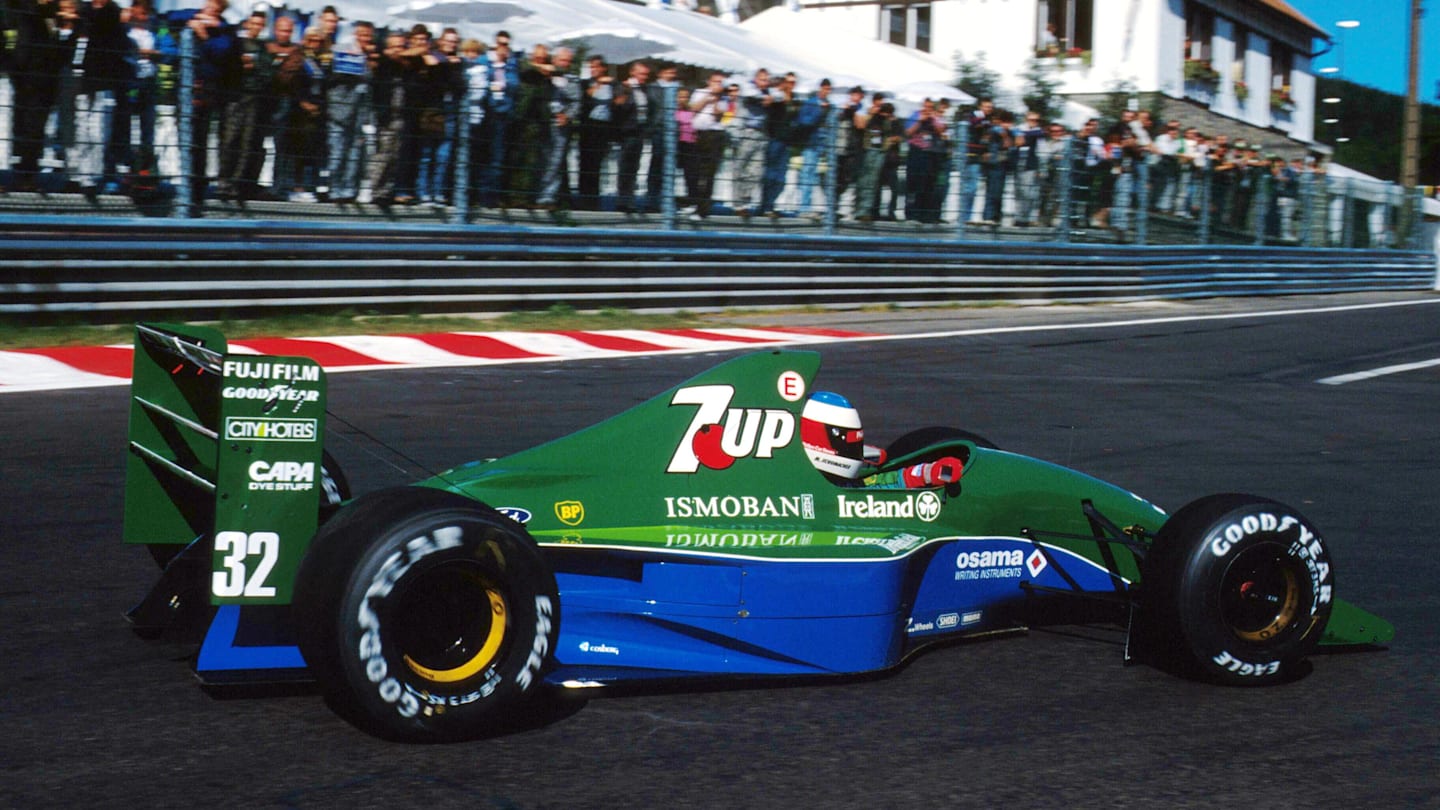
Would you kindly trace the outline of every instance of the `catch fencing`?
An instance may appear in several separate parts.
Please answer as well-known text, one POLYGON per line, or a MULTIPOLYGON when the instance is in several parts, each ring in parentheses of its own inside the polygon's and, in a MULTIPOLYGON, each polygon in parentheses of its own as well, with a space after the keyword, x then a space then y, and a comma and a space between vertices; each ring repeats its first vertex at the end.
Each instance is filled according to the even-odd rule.
POLYGON ((1230 161, 1195 161, 1126 154, 1097 161, 1080 138, 1068 137, 1032 168, 1003 155, 999 167, 968 149, 964 117, 951 115, 949 130, 926 150, 907 142, 869 146, 844 115, 844 88, 835 88, 818 133, 774 132, 744 126, 742 114, 728 115, 711 161, 675 115, 690 89, 671 87, 659 94, 663 114, 635 126, 582 120, 558 127, 546 96, 524 79, 509 115, 475 120, 478 101, 458 92, 423 107, 398 105, 380 91, 379 73, 332 77, 302 105, 298 92, 271 85, 217 94, 191 29, 172 34, 177 54, 144 79, 121 83, 88 70, 79 58, 44 76, 13 67, 0 87, 0 115, 25 125, 0 127, 0 168, 5 167, 0 214, 335 220, 452 224, 560 224, 645 230, 781 229, 797 233, 902 236, 954 241, 1422 249, 1420 194, 1389 184, 1332 176, 1311 167, 1284 168, 1253 154, 1230 161), (546 196, 547 165, 558 165, 560 193, 546 196))

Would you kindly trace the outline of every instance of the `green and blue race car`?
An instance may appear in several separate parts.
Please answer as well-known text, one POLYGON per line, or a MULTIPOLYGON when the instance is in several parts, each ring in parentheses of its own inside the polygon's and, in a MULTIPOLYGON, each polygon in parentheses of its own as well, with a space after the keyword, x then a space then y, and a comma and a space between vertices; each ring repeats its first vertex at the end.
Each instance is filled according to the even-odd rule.
POLYGON ((772 351, 736 357, 593 427, 510 456, 467 463, 411 485, 350 497, 339 468, 325 452, 326 374, 312 359, 228 353, 222 334, 194 326, 150 324, 137 326, 125 509, 125 542, 146 545, 165 570, 158 583, 131 615, 139 632, 200 640, 195 670, 213 685, 313 679, 345 718, 383 737, 443 741, 492 734, 543 710, 543 702, 612 685, 870 673, 892 669, 929 644, 1014 630, 1092 606, 1127 628, 1126 657, 1223 684, 1265 684, 1293 677, 1315 645, 1379 645, 1394 635, 1389 623, 1339 599, 1329 552, 1320 532, 1294 508, 1264 498, 1232 493, 1201 498, 1171 514, 1123 489, 1067 468, 1009 452, 959 428, 935 427, 905 435, 866 462, 858 455, 859 423, 820 417, 844 411, 843 400, 814 390, 821 358, 810 352, 772 351))

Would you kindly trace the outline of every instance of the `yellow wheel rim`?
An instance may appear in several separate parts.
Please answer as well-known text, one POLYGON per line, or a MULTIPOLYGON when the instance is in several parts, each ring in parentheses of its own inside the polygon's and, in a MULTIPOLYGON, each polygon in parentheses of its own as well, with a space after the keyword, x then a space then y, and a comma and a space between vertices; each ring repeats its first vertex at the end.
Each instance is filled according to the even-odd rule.
POLYGON ((439 683, 455 683, 470 678, 481 671, 490 664, 498 651, 505 637, 507 609, 503 596, 496 590, 487 587, 486 591, 490 604, 492 616, 488 634, 480 649, 468 660, 454 668, 442 670, 430 669, 418 663, 408 655, 403 656, 406 664, 417 674, 431 681, 439 683))

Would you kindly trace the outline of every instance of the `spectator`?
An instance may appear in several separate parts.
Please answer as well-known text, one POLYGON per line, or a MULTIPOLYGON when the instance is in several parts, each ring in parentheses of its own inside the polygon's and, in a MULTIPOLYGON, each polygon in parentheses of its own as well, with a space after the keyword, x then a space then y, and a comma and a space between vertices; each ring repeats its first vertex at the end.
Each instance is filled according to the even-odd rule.
MULTIPOLYGON (((631 64, 628 77, 615 88, 612 124, 614 136, 619 146, 617 174, 618 210, 627 215, 638 213, 641 208, 635 198, 640 162, 646 142, 651 141, 662 110, 650 93, 649 81, 650 69, 646 63, 637 61, 631 64)), ((657 160, 652 150, 651 160, 652 164, 657 160)))
POLYGON ((235 39, 232 27, 224 21, 223 15, 228 5, 227 0, 205 0, 204 7, 192 13, 185 13, 175 21, 182 22, 193 32, 196 61, 192 93, 191 141, 189 146, 192 213, 198 213, 208 185, 208 149, 211 126, 217 112, 223 113, 224 94, 224 77, 230 60, 235 39))
POLYGON ((423 55, 416 65, 420 73, 418 84, 422 86, 415 99, 420 108, 418 131, 417 195, 419 203, 441 208, 451 200, 452 157, 458 122, 460 101, 465 95, 463 67, 458 51, 459 35, 456 29, 447 26, 442 32, 433 50, 423 55))
POLYGON ((293 101, 286 127, 286 152, 292 158, 291 192, 288 199, 293 202, 315 202, 320 169, 323 159, 325 112, 325 77, 321 57, 327 46, 324 33, 318 27, 306 30, 297 59, 293 53, 286 67, 294 71, 292 83, 293 101))
POLYGON ((706 86, 693 93, 689 102, 689 108, 693 113, 692 124, 696 137, 694 174, 697 184, 690 190, 696 208, 690 218, 694 221, 702 221, 709 216, 713 203, 714 178, 726 145, 724 122, 726 116, 734 113, 735 97, 724 88, 724 73, 716 71, 709 75, 706 86))
POLYGON ((682 213, 692 212, 697 200, 695 195, 699 185, 697 173, 697 145, 698 139, 693 125, 695 113, 689 106, 691 95, 689 89, 681 87, 676 92, 676 112, 675 110, 677 147, 676 158, 677 168, 684 182, 684 194, 680 196, 678 205, 682 213))
POLYGON ((140 140, 139 150, 127 149, 122 157, 134 173, 151 176, 155 168, 155 136, 159 67, 163 63, 173 62, 177 52, 176 44, 167 31, 161 33, 156 31, 153 18, 152 0, 136 0, 129 9, 128 30, 133 61, 133 77, 127 92, 128 102, 119 106, 115 126, 122 134, 121 138, 128 144, 132 119, 138 120, 140 140))
POLYGON ((1199 184, 1201 176, 1199 169, 1203 168, 1204 156, 1201 152, 1203 142, 1197 129, 1192 127, 1186 129, 1177 153, 1179 173, 1178 179, 1179 189, 1177 195, 1176 214, 1184 218, 1193 218, 1199 194, 1199 184))
POLYGON ((1155 138, 1153 146, 1156 159, 1152 183, 1154 189, 1151 204, 1153 210, 1169 214, 1175 210, 1180 174, 1180 155, 1184 144, 1178 121, 1170 120, 1162 133, 1155 138))
MULTIPOLYGON (((793 126, 792 139, 801 147, 800 194, 799 209, 812 220, 819 221, 822 217, 821 211, 812 210, 812 195, 820 181, 818 169, 821 157, 828 152, 833 132, 830 96, 832 85, 828 78, 822 80, 817 90, 801 104, 793 126)), ((828 203, 832 202, 827 191, 823 195, 828 203)))
POLYGON ((378 62, 374 26, 367 21, 358 21, 353 25, 350 40, 333 50, 326 93, 327 168, 330 201, 342 203, 355 201, 359 193, 361 170, 364 158, 365 130, 373 127, 373 108, 369 101, 371 77, 378 62))
POLYGON ((551 87, 548 104, 550 119, 550 138, 541 190, 537 203, 543 208, 556 209, 568 198, 568 151, 580 108, 580 88, 578 78, 570 73, 574 62, 574 53, 571 48, 562 46, 556 49, 552 61, 554 68, 550 76, 551 87))
POLYGON ((1074 219, 1064 227, 1084 227, 1089 225, 1089 219, 1095 210, 1098 197, 1099 176, 1107 156, 1104 139, 1098 134, 1098 120, 1092 118, 1085 122, 1077 136, 1078 143, 1071 151, 1071 206, 1068 215, 1074 219))
POLYGON ((986 135, 990 126, 990 117, 994 108, 992 99, 982 97, 967 119, 968 131, 966 150, 967 158, 961 182, 960 219, 964 222, 973 221, 974 203, 982 178, 985 174, 981 158, 985 151, 986 135))
POLYGON ((270 62, 271 92, 272 102, 267 129, 274 149, 274 159, 272 165, 272 194, 281 200, 295 180, 294 158, 287 148, 289 140, 288 129, 295 98, 298 72, 303 62, 300 44, 294 40, 295 19, 287 14, 276 18, 273 24, 273 39, 265 46, 270 62))
POLYGON ((600 195, 603 167, 611 142, 611 123, 614 94, 613 79, 609 74, 604 57, 596 55, 587 59, 587 78, 581 81, 581 99, 579 133, 578 208, 586 210, 598 210, 600 206, 600 195))
POLYGON ((1132 213, 1138 209, 1137 197, 1141 189, 1140 176, 1141 167, 1151 153, 1141 145, 1135 133, 1132 129, 1118 133, 1119 145, 1118 153, 1112 148, 1112 169, 1111 174, 1114 178, 1114 197, 1110 222, 1111 230, 1123 241, 1127 238, 1132 225, 1132 213))
POLYGON ((1064 192, 1062 182, 1070 182, 1067 170, 1067 161, 1071 160, 1070 152, 1074 143, 1068 131, 1061 124, 1053 122, 1048 126, 1047 135, 1036 146, 1039 180, 1039 224, 1052 228, 1056 223, 1056 215, 1062 203, 1064 192))
POLYGON ((47 0, 11 0, 5 5, 15 26, 14 48, 10 56, 9 69, 15 107, 10 117, 12 146, 17 157, 11 189, 17 191, 38 191, 39 162, 44 150, 46 123, 60 89, 62 71, 67 71, 73 54, 75 21, 79 19, 72 0, 63 0, 58 5, 47 0))
POLYGON ((127 91, 134 78, 134 66, 129 57, 132 46, 120 7, 112 0, 94 0, 79 7, 81 26, 87 39, 83 57, 84 82, 81 87, 81 107, 86 110, 90 142, 86 145, 100 150, 100 171, 87 186, 92 193, 117 194, 122 190, 119 181, 118 166, 129 147, 129 131, 118 126, 119 121, 129 119, 127 91))
MULTIPOLYGON (((678 93, 680 86, 677 76, 677 68, 673 65, 667 65, 658 69, 656 82, 648 87, 654 116, 650 124, 650 159, 647 174, 646 211, 661 212, 663 199, 665 166, 669 145, 667 141, 665 122, 666 94, 673 89, 678 93)), ((681 109, 677 98, 676 109, 681 109)))
POLYGON ((879 215, 879 189, 890 154, 898 155, 900 143, 903 139, 903 128, 895 118, 893 104, 883 101, 883 96, 877 92, 872 98, 871 109, 864 114, 859 122, 865 133, 864 140, 865 155, 859 180, 858 200, 861 207, 856 220, 867 223, 874 221, 879 215))
POLYGON ((459 51, 464 67, 466 97, 461 109, 461 126, 465 128, 466 158, 466 175, 462 179, 469 191, 468 202, 478 205, 481 177, 488 164, 488 146, 483 153, 481 145, 486 136, 483 129, 489 90, 489 60, 486 56, 486 46, 477 39, 469 38, 461 43, 459 51))
POLYGON ((400 149, 400 157, 395 185, 394 204, 413 205, 421 188, 420 161, 422 148, 434 146, 428 142, 443 135, 444 129, 443 113, 437 96, 438 86, 432 79, 431 71, 440 62, 432 47, 432 34, 424 24, 415 24, 410 30, 407 36, 405 49, 401 52, 403 68, 401 74, 405 103, 402 109, 404 120, 400 149))
POLYGON ((1260 180, 1260 194, 1265 206, 1262 215, 1263 233, 1270 238, 1293 239, 1293 229, 1288 220, 1293 211, 1296 196, 1295 183, 1296 178, 1283 158, 1273 155, 1268 158, 1264 174, 1260 180))
POLYGON ((773 101, 766 109, 767 114, 765 128, 766 138, 761 202, 759 213, 770 218, 776 218, 780 216, 775 206, 786 185, 789 163, 792 126, 798 110, 799 103, 794 94, 797 81, 796 75, 792 71, 783 77, 773 101))
POLYGON ((946 127, 935 140, 931 148, 934 154, 935 174, 934 198, 938 207, 936 224, 944 222, 939 217, 947 199, 951 181, 952 162, 953 114, 950 100, 941 98, 936 101, 936 112, 940 120, 945 123, 946 127))
POLYGON ((906 122, 905 133, 908 150, 906 166, 906 219, 914 222, 934 224, 940 221, 940 200, 936 197, 937 171, 935 145, 937 141, 943 142, 946 124, 937 111, 934 101, 928 98, 923 100, 921 107, 906 122))
POLYGON ((508 206, 531 209, 536 207, 546 163, 545 152, 550 140, 550 118, 549 103, 551 92, 550 77, 554 70, 546 45, 537 44, 522 65, 517 62, 518 80, 515 86, 515 98, 507 135, 506 180, 508 206))
POLYGON ((72 187, 78 188, 83 151, 77 143, 77 102, 83 83, 83 71, 77 67, 78 53, 86 40, 80 21, 78 0, 59 0, 55 21, 55 33, 64 52, 64 62, 59 68, 59 82, 54 108, 54 123, 53 136, 47 139, 48 146, 69 175, 64 186, 67 190, 72 187))
POLYGON ((1232 225, 1236 228, 1253 232, 1256 218, 1263 218, 1265 212, 1252 212, 1262 178, 1269 172, 1269 163, 1261 157, 1257 144, 1250 143, 1242 146, 1242 150, 1237 162, 1235 198, 1231 215, 1232 225))
POLYGON ((251 13, 243 22, 236 38, 229 65, 227 84, 229 90, 221 132, 219 163, 215 195, 221 199, 254 198, 258 191, 257 185, 264 160, 263 138, 267 130, 265 104, 270 96, 272 77, 267 48, 270 42, 262 37, 267 24, 266 12, 258 10, 251 13))
POLYGON ((323 37, 326 52, 332 53, 338 42, 339 23, 343 21, 334 5, 325 5, 319 15, 319 29, 323 37))
POLYGON ((1002 222, 1004 188, 1007 176, 1013 172, 1014 139, 1011 132, 1014 121, 1013 114, 1001 109, 992 115, 992 122, 982 142, 985 148, 981 158, 985 170, 986 200, 984 218, 985 224, 998 225, 1002 222))
POLYGON ((1233 211, 1234 189, 1237 167, 1229 145, 1228 136, 1224 134, 1217 134, 1212 141, 1209 160, 1210 178, 1209 208, 1211 216, 1221 215, 1221 220, 1229 225, 1228 214, 1233 211))
POLYGON ((1102 148, 1102 154, 1095 168, 1095 174, 1092 184, 1092 191, 1095 195, 1090 222, 1091 227, 1107 229, 1111 227, 1111 211, 1116 205, 1117 181, 1122 172, 1121 163, 1124 139, 1131 137, 1128 127, 1111 127, 1105 135, 1102 148))
POLYGON ((406 101, 404 83, 406 35, 399 31, 389 31, 386 36, 384 48, 377 61, 371 80, 373 113, 377 132, 375 150, 368 167, 368 190, 362 190, 356 201, 365 202, 367 192, 370 200, 383 208, 393 204, 401 162, 401 151, 404 134, 406 101))
POLYGON ((767 134, 768 112, 775 100, 770 87, 770 75, 767 69, 759 68, 750 83, 741 89, 740 106, 736 113, 735 153, 732 177, 734 184, 734 203, 742 218, 749 218, 755 211, 754 198, 764 171, 768 138, 767 134))
POLYGON ((1013 132, 1015 148, 1015 207, 1014 226, 1027 227, 1035 223, 1041 196, 1041 145, 1045 138, 1045 131, 1041 124, 1039 112, 1029 110, 1025 117, 1024 125, 1013 132))
MULTIPOLYGON (((856 118, 865 111, 864 100, 865 90, 860 86, 855 86, 849 89, 847 105, 841 110, 836 127, 839 139, 838 145, 839 165, 836 187, 837 205, 838 210, 838 199, 843 197, 846 191, 855 185, 864 158, 863 129, 856 126, 856 118)), ((858 213, 860 209, 858 198, 852 205, 852 213, 858 213)))
POLYGON ((505 175, 508 141, 507 137, 519 92, 520 78, 519 63, 511 52, 509 37, 502 32, 487 53, 488 64, 487 68, 488 82, 485 97, 485 111, 478 140, 471 143, 472 161, 481 162, 481 172, 478 204, 482 207, 502 206, 509 201, 501 199, 506 183, 505 175))

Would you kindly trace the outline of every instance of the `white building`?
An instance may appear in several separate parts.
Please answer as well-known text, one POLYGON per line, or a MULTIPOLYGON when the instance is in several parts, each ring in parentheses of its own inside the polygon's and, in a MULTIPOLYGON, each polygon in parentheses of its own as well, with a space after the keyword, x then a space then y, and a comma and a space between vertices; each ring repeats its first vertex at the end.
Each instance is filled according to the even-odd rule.
POLYGON ((806 30, 807 21, 817 21, 949 59, 958 54, 970 62, 982 56, 986 68, 999 72, 1007 96, 997 101, 1015 107, 1023 93, 1021 75, 1032 58, 1054 67, 1062 95, 1092 103, 1122 83, 1130 83, 1147 106, 1156 107, 1156 117, 1178 118, 1220 132, 1228 126, 1251 139, 1282 135, 1306 145, 1314 142, 1315 80, 1311 65, 1316 39, 1328 39, 1325 31, 1281 0, 791 0, 764 11, 763 15, 794 14, 797 33, 806 30))

